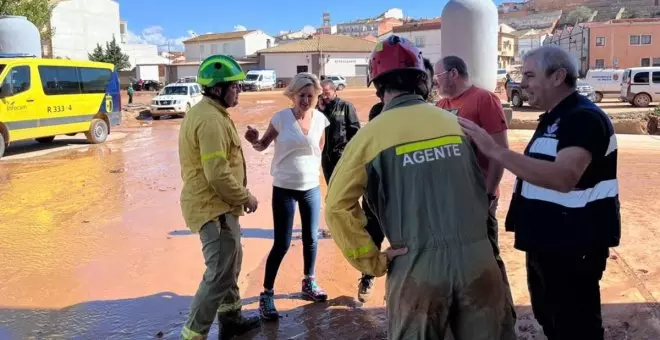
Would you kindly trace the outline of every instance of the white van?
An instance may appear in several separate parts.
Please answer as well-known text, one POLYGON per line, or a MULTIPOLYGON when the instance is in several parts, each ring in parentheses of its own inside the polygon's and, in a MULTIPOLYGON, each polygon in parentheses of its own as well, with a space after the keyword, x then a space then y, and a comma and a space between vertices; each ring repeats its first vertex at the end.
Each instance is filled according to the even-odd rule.
POLYGON ((587 73, 585 79, 595 90, 595 103, 601 102, 603 98, 617 98, 620 96, 621 86, 624 70, 622 69, 590 69, 587 73))
POLYGON ((623 82, 620 90, 621 100, 629 103, 637 107, 647 107, 652 102, 660 101, 660 67, 637 67, 633 68, 625 69, 623 76, 623 82))
POLYGON ((249 70, 246 75, 246 79, 242 81, 242 89, 245 90, 259 91, 265 89, 271 90, 275 88, 276 84, 276 72, 273 70, 249 70))

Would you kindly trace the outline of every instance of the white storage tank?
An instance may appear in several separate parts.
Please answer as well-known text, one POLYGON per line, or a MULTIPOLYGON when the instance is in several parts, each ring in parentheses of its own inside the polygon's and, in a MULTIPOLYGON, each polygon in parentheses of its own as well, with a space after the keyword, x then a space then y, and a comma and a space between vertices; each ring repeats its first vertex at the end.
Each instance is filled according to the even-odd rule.
POLYGON ((497 64, 498 54, 497 46, 498 40, 498 11, 492 0, 450 0, 444 8, 442 14, 442 35, 441 48, 443 57, 453 55, 460 57, 466 62, 471 79, 474 84, 487 90, 494 91, 496 87, 498 63, 497 64))
POLYGON ((40 33, 36 26, 22 16, 0 16, 0 54, 27 54, 42 57, 41 38, 40 33))

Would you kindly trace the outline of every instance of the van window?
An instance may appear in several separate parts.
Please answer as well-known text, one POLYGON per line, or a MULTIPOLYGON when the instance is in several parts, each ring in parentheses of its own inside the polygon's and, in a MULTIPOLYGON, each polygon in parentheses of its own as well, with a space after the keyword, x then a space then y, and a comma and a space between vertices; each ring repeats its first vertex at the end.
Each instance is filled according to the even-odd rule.
POLYGON ((655 83, 660 83, 660 72, 653 72, 652 77, 652 82, 655 83))
POLYGON ((633 83, 643 83, 648 84, 649 82, 649 72, 640 72, 636 74, 635 74, 633 78, 633 83))
POLYGON ((82 86, 82 93, 105 93, 111 76, 111 71, 107 69, 87 68, 79 68, 81 84, 82 86))
POLYGON ((9 86, 9 91, 8 96, 12 96, 29 90, 31 84, 30 77, 30 71, 29 66, 19 66, 11 69, 8 73, 2 86, 9 86))
POLYGON ((53 66, 38 66, 44 93, 47 95, 62 95, 81 94, 81 85, 77 67, 53 66))

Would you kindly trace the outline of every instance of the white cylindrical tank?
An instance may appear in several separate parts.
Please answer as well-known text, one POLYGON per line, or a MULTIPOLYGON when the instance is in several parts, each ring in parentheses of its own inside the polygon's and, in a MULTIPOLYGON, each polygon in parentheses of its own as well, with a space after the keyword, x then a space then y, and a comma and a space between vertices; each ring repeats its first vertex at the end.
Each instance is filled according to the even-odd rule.
POLYGON ((0 16, 0 54, 27 54, 42 57, 41 38, 40 33, 36 26, 22 16, 0 16))
POLYGON ((491 91, 495 90, 497 81, 498 57, 497 45, 498 41, 498 11, 492 0, 450 0, 444 8, 442 14, 442 32, 441 49, 443 57, 453 55, 460 57, 466 62, 471 80, 475 85, 491 91))

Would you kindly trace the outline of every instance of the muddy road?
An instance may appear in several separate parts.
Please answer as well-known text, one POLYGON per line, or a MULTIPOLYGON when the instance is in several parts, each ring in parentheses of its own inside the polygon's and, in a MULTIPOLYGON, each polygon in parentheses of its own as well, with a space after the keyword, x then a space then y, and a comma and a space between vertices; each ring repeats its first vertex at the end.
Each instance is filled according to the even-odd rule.
MULTIPOLYGON (((175 339, 187 317, 187 311, 204 269, 199 239, 185 228, 179 208, 180 178, 177 149, 179 119, 165 119, 157 122, 130 120, 115 132, 121 136, 102 145, 91 146, 80 142, 78 137, 67 137, 58 143, 69 146, 47 150, 27 143, 0 162, 0 233, 0 339, 38 339, 61 338, 92 339, 175 339)), ((660 259, 660 220, 658 216, 660 177, 660 140, 647 136, 621 135, 619 139, 619 169, 623 226, 622 245, 613 251, 602 284, 603 310, 608 339, 660 339, 660 333, 660 259)), ((298 221, 296 217, 293 244, 282 265, 276 283, 277 306, 283 316, 279 322, 267 324, 244 339, 381 339, 385 337, 384 278, 377 279, 372 300, 362 306, 355 298, 359 273, 347 264, 331 239, 320 239, 317 275, 319 282, 329 293, 328 303, 315 304, 299 299, 302 271, 302 249, 298 221)), ((248 187, 260 200, 259 211, 242 219, 244 256, 240 286, 246 312, 255 313, 263 278, 265 259, 272 244, 271 179, 269 173, 272 148, 259 154, 244 145, 248 168, 248 187)), ((531 313, 525 277, 524 254, 512 248, 512 235, 500 229, 501 246, 519 315, 517 327, 520 339, 543 339, 531 313)), ((249 124, 263 131, 272 113, 289 103, 278 93, 242 94, 240 108, 231 111, 241 134, 249 124)), ((355 104, 363 121, 375 100, 372 90, 350 90, 340 94, 355 104)), ((502 224, 508 206, 514 177, 505 172, 499 216, 502 224)), ((510 140, 513 148, 521 150, 531 135, 529 131, 511 131, 510 140)), ((214 325, 211 338, 218 332, 214 325)))

